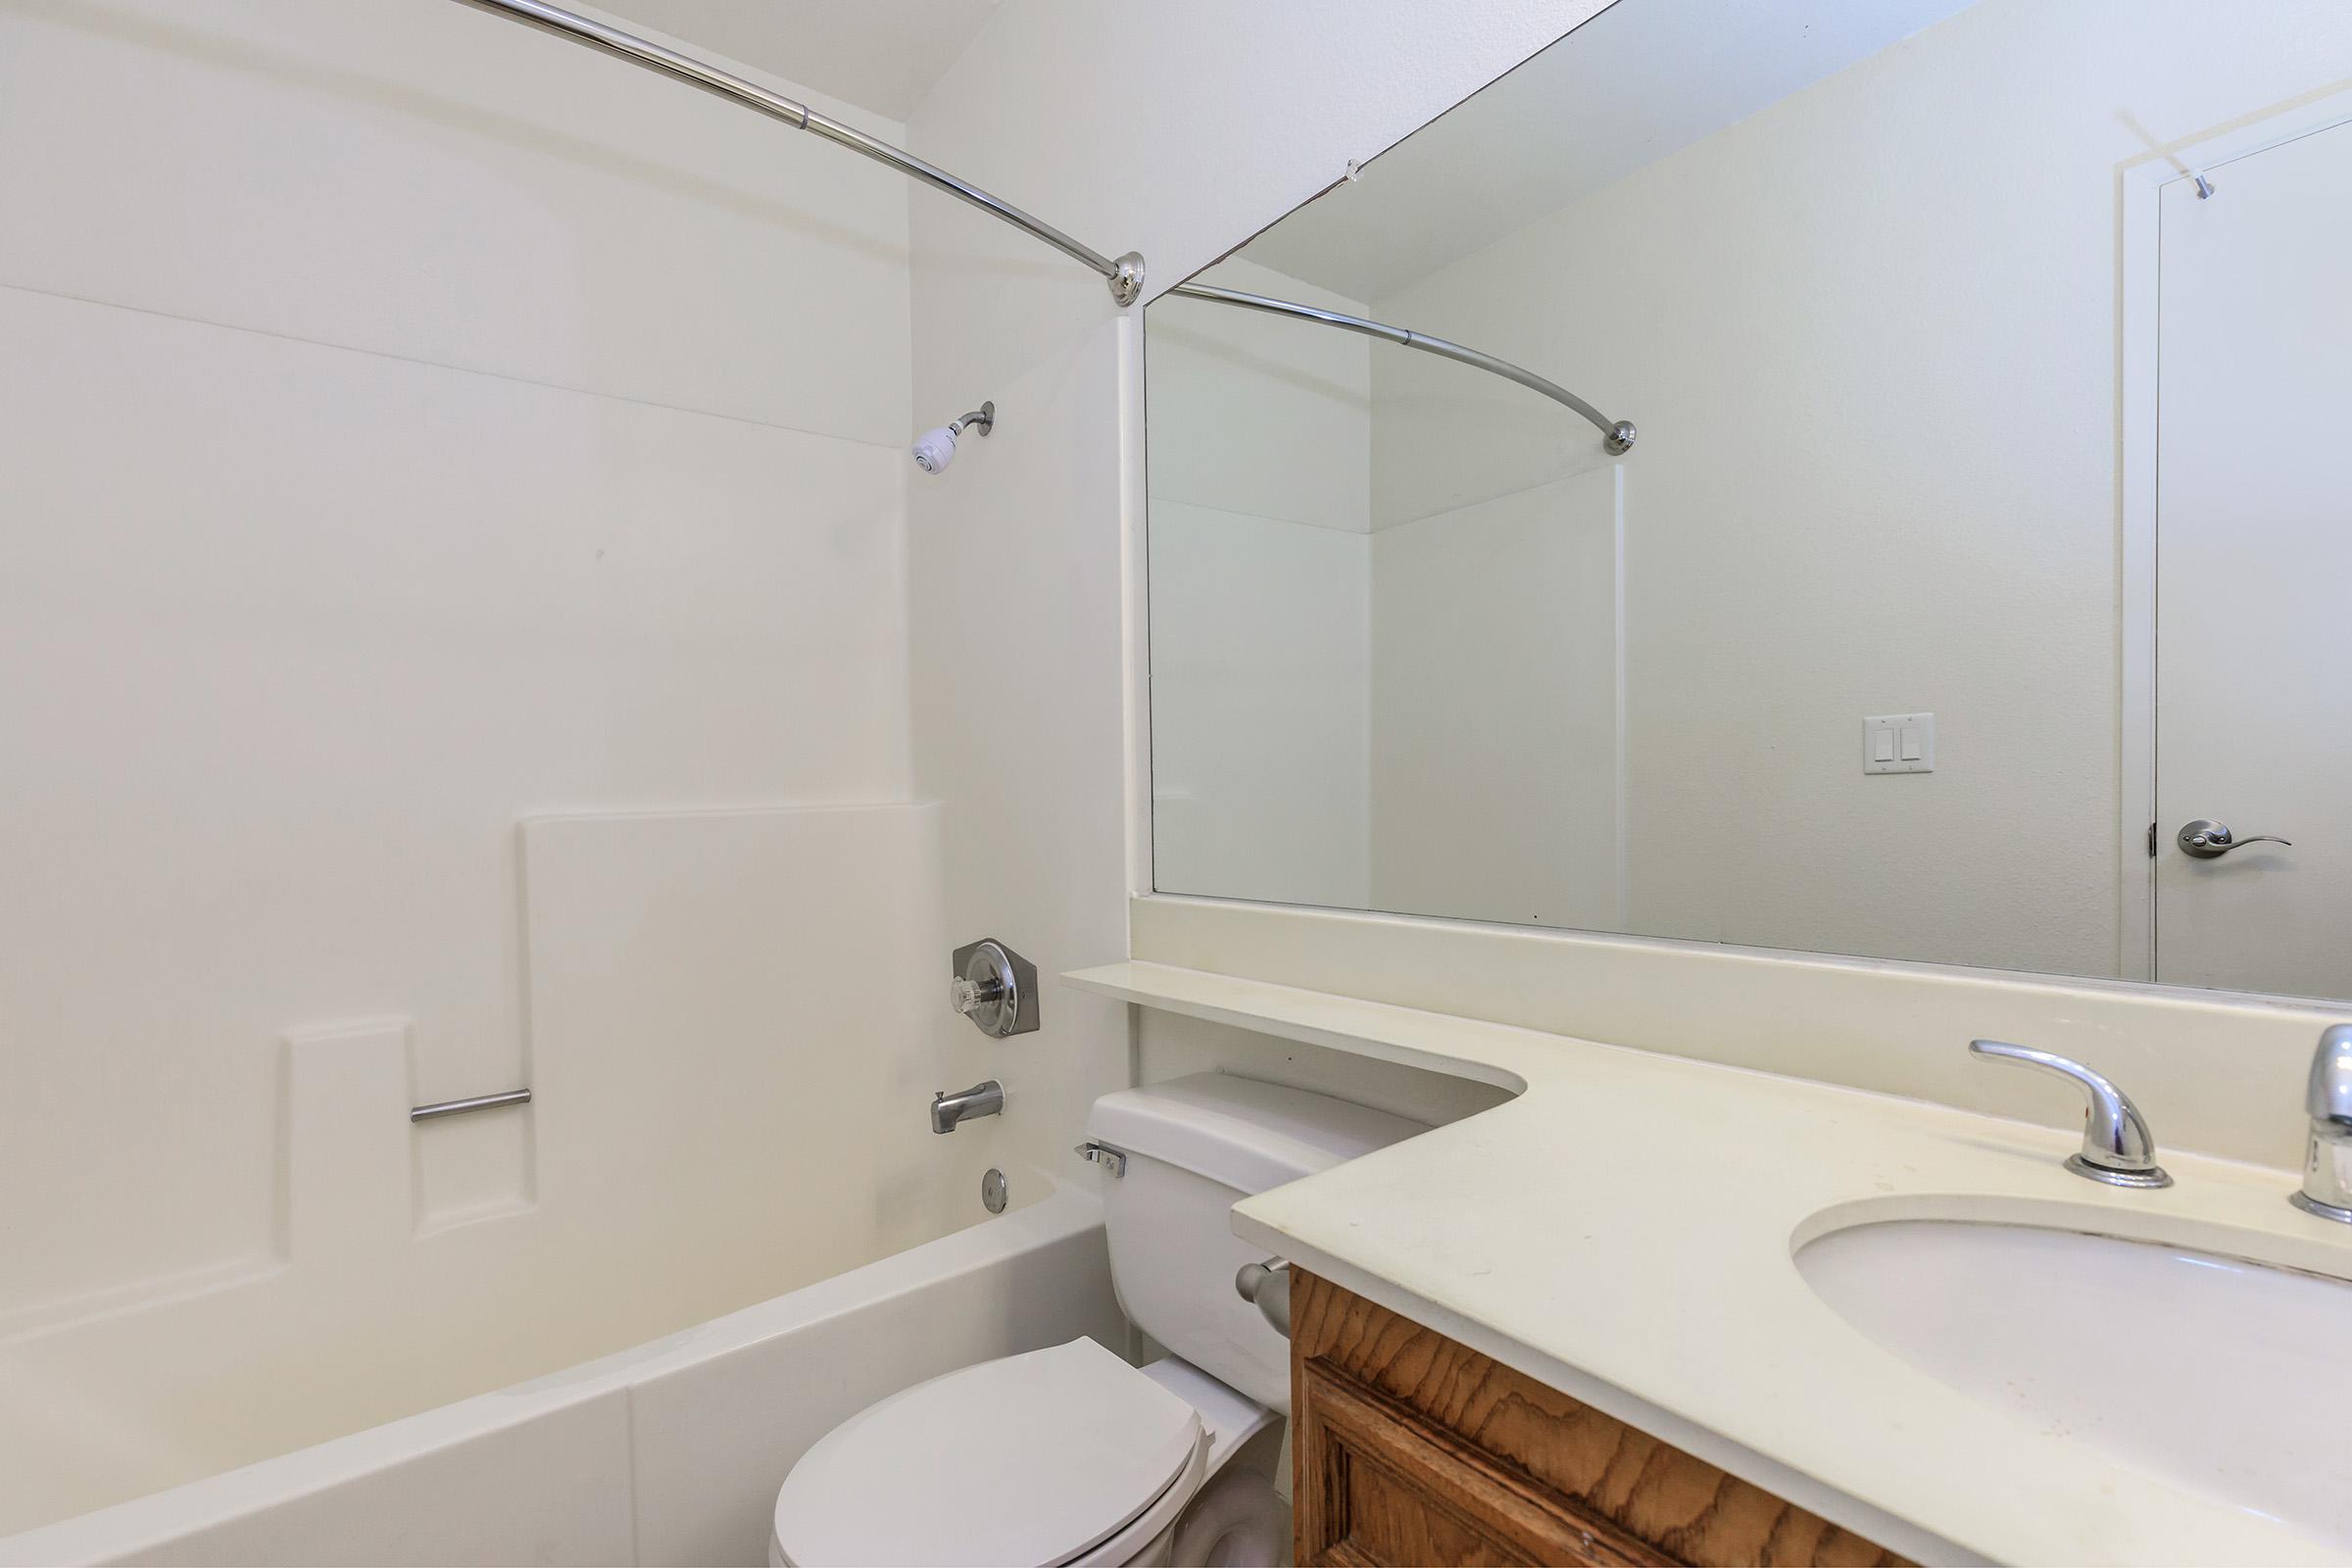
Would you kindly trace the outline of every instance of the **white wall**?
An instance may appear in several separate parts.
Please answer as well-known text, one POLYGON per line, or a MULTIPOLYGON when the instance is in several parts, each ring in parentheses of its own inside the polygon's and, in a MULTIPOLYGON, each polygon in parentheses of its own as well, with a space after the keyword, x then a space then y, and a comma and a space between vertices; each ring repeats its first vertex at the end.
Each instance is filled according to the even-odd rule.
MULTIPOLYGON (((1050 525, 1088 517, 1102 494, 1116 494, 1122 447, 1119 414, 1127 367, 1117 324, 1098 321, 1074 351, 1006 373, 932 389, 925 410, 995 398, 998 425, 942 475, 917 479, 910 508, 916 787, 944 800, 944 906, 951 945, 995 936, 1037 964, 1043 985, 1041 1031, 991 1044, 942 1004, 926 1013, 937 1030, 985 1045, 984 1069, 946 1090, 995 1076, 1008 1096, 1002 1121, 967 1124, 955 1138, 1004 1140, 1022 1161, 1092 1179, 1070 1152, 1091 1100, 1128 1080, 1128 1040, 1123 1008, 1095 1004, 1056 984, 1058 971, 1118 956, 1125 951, 1117 870, 1123 858, 1119 537, 1114 515, 1094 527, 1050 525)), ((946 952, 928 985, 945 986, 946 952)), ((918 353, 917 395, 929 378, 918 353)))
MULTIPOLYGON (((1626 466, 1630 930, 1646 934, 2093 975, 2118 970, 2117 169, 2331 84, 2352 53, 2352 16, 2339 6, 2286 3, 2220 10, 2193 0, 1984 0, 1930 29, 1376 303, 1381 318, 1500 351, 1640 423, 1642 438, 1626 466), (1926 710, 1937 713, 1937 769, 1930 775, 1863 776, 1857 759, 1862 715, 1926 710)), ((1437 363, 1381 361, 1380 408, 1396 393, 1414 417, 1382 422, 1374 453, 1375 496, 1410 515, 1610 464, 1583 422, 1516 388, 1437 363)))
MULTIPOLYGON (((904 519, 908 355, 906 190, 898 176, 612 61, 460 6, 385 0, 3 0, 0 21, 0 720, 12 760, 0 773, 0 1030, 12 1092, 0 1099, 0 1308, 49 1316, 282 1258, 289 1214, 285 1034, 356 1018, 411 1018, 404 1093, 432 1100, 511 1087, 529 1073, 515 822, 544 810, 903 801, 910 791, 904 519)), ((530 1112, 418 1130, 418 1214, 446 1218, 531 1200, 530 1112)))
MULTIPOLYGON (((1127 634, 1142 618, 1143 419, 1137 313, 1119 313, 1098 278, 1030 240, 929 192, 914 199, 916 405, 926 420, 993 394, 1004 418, 982 461, 918 487, 912 500, 918 783, 959 761, 991 810, 950 814, 949 925, 965 938, 992 924, 1052 973, 1126 954, 1125 889, 1150 885, 1127 830, 1149 822, 1128 792, 1140 789, 1145 711, 1127 634), (992 610, 989 590, 1014 594, 992 610)), ((1401 1, 1319 0, 1273 9, 1237 0, 1174 7, 1099 5, 1092 0, 1007 0, 909 122, 914 148, 1109 254, 1142 249, 1154 292, 1179 279, 1597 10, 1597 0, 1506 0, 1433 27, 1427 8, 1401 1)), ((1063 1160, 1086 1103, 1128 1078, 1126 1008, 1056 988, 1046 995, 1046 1030, 1006 1047, 1007 1113, 1044 1158, 1063 1160)))

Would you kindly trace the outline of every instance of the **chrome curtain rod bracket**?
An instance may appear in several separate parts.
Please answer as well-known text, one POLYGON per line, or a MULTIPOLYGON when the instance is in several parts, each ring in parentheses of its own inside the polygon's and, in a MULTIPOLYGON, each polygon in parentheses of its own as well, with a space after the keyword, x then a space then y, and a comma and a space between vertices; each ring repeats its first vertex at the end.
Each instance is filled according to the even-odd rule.
POLYGON ((1339 312, 1208 284, 1179 283, 1169 293, 1327 324, 1464 364, 1509 379, 1573 410, 1602 433, 1604 450, 1618 456, 1630 451, 1639 437, 1638 428, 1629 420, 1612 420, 1591 403, 1551 381, 1496 357, 1440 338, 1339 312))
POLYGON ((1110 259, 1013 206, 929 163, 795 101, 682 53, 541 0, 457 0, 461 4, 530 24, 664 74, 848 148, 985 211, 1082 263, 1104 277, 1114 301, 1125 308, 1141 297, 1145 276, 1145 259, 1135 251, 1110 259))

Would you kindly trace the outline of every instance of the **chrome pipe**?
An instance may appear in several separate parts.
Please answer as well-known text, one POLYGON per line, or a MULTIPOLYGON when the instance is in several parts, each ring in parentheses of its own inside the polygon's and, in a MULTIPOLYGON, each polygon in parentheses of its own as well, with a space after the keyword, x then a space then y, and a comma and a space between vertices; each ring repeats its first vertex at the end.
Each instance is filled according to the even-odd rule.
POLYGON ((1326 324, 1464 364, 1523 385, 1576 412, 1602 432, 1606 451, 1620 455, 1630 450, 1639 436, 1632 422, 1610 419, 1592 404, 1546 378, 1486 353, 1445 339, 1336 311, 1209 284, 1180 283, 1170 293, 1326 324))
POLYGON ((411 1108, 411 1121, 416 1123, 481 1110, 529 1103, 532 1099, 532 1091, 527 1087, 512 1091, 417 1105, 411 1108))
POLYGON ((1145 273, 1144 259, 1135 252, 1111 259, 982 189, 923 160, 773 91, 674 50, 542 0, 458 0, 463 4, 535 26, 653 70, 859 153, 989 213, 1104 275, 1116 303, 1131 306, 1140 295, 1145 273))

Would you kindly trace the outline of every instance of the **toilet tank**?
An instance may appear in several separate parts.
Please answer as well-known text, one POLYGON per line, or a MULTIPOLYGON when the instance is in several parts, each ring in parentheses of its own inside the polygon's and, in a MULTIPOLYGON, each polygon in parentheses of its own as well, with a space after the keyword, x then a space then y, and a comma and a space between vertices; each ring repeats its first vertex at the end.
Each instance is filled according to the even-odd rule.
POLYGON ((1231 1234, 1229 1209, 1243 1198, 1301 1178, 1421 1132, 1427 1124, 1315 1093, 1211 1071, 1112 1094, 1096 1101, 1087 1124, 1088 1138, 1126 1154, 1124 1174, 1106 1184, 1105 1218, 1115 1291, 1128 1317, 1164 1348, 1260 1403, 1288 1411, 1288 1344, 1235 1288, 1235 1273, 1267 1253, 1231 1234))

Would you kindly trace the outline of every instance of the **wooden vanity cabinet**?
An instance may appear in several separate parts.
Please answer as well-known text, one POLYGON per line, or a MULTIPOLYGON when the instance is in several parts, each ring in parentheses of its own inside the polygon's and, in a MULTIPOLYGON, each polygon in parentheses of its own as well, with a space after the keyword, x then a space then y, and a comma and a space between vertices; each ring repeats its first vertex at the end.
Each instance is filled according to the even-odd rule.
POLYGON ((1901 1564, 1903 1558, 1340 1287, 1294 1268, 1291 1288, 1295 1537, 1296 1562, 1302 1565, 1601 1564, 1901 1564))

